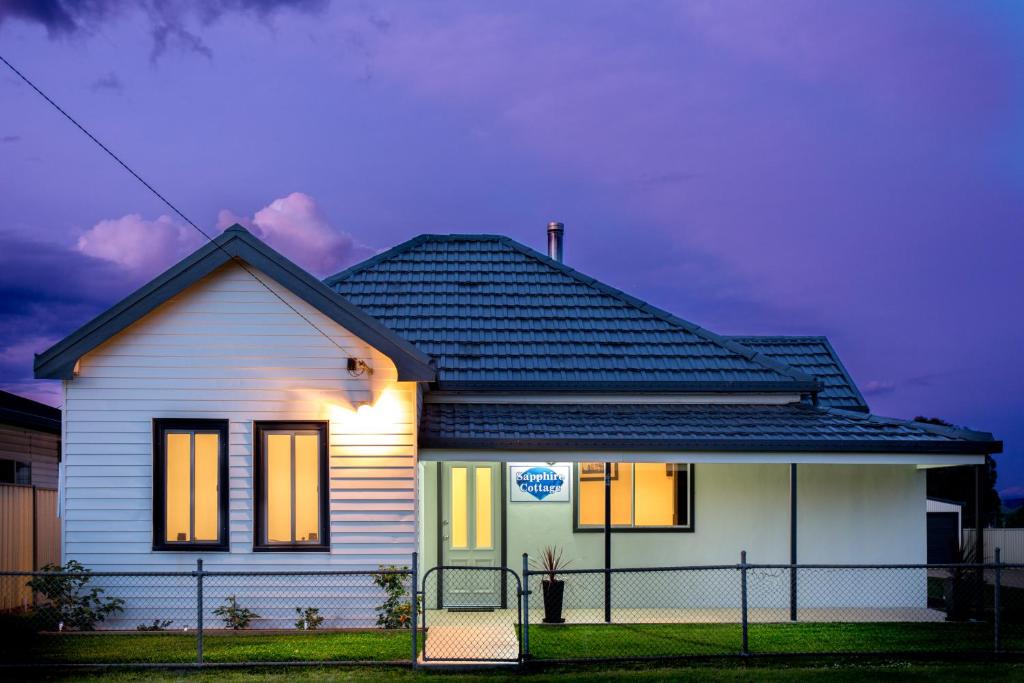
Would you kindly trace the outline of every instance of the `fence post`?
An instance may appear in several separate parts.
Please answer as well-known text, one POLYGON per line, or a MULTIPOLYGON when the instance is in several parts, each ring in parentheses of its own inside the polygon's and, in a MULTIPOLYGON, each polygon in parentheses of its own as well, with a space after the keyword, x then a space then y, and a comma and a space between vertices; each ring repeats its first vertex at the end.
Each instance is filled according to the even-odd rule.
POLYGON ((410 589, 411 609, 411 661, 414 668, 417 666, 418 654, 418 611, 419 607, 418 590, 418 552, 413 551, 411 561, 411 585, 410 589))
POLYGON ((523 653, 524 657, 529 657, 529 597, 530 593, 529 574, 529 563, 528 554, 524 552, 522 556, 522 596, 521 600, 522 612, 522 635, 523 653))
POLYGON ((197 561, 197 572, 196 570, 197 584, 197 664, 203 665, 203 632, 204 628, 203 621, 203 561, 200 557, 197 561))
POLYGON ((748 639, 748 602, 747 579, 747 568, 746 551, 741 551, 739 568, 741 576, 741 619, 742 637, 741 656, 745 656, 749 655, 748 639))
POLYGON ((994 559, 995 563, 994 576, 994 650, 997 654, 1002 651, 1001 638, 1001 551, 999 547, 994 548, 994 559))

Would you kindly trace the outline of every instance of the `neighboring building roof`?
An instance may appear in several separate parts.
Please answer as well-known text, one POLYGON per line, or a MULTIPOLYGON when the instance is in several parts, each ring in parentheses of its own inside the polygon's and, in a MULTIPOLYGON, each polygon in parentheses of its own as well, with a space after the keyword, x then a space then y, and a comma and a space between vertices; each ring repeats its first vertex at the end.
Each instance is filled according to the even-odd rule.
POLYGON ((816 391, 821 385, 813 377, 616 290, 508 238, 494 235, 421 235, 325 280, 326 284, 436 359, 440 389, 526 389, 575 391, 654 390, 699 391, 816 391))
POLYGON ((35 358, 35 378, 70 379, 78 359, 179 293, 229 262, 240 261, 249 264, 387 356, 397 365, 399 380, 432 381, 436 376, 429 359, 420 351, 364 312, 341 298, 317 279, 236 224, 180 262, 35 358))
POLYGON ((55 434, 61 434, 61 410, 39 402, 0 389, 0 424, 8 425, 55 434))
POLYGON ((834 349, 825 336, 729 336, 730 339, 762 353, 778 361, 814 376, 821 381, 823 388, 818 394, 819 405, 823 406, 868 412, 868 405, 834 349))
POLYGON ((576 404, 440 403, 424 403, 419 434, 420 448, 514 449, 527 450, 631 450, 919 453, 952 454, 998 453, 1003 445, 990 434, 884 418, 844 410, 814 407, 798 403, 775 405, 695 404, 576 404))

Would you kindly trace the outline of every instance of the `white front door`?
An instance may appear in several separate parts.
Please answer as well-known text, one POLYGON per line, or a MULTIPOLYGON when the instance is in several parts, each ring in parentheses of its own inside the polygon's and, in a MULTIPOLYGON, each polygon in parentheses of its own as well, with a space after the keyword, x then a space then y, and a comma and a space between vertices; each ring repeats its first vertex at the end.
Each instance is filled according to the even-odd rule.
MULTIPOLYGON (((442 464, 442 514, 441 527, 443 556, 442 565, 454 567, 500 567, 499 507, 501 503, 500 482, 500 463, 446 462, 442 464)), ((452 570, 444 573, 443 580, 444 607, 496 607, 500 601, 501 573, 496 571, 464 571, 452 570)))

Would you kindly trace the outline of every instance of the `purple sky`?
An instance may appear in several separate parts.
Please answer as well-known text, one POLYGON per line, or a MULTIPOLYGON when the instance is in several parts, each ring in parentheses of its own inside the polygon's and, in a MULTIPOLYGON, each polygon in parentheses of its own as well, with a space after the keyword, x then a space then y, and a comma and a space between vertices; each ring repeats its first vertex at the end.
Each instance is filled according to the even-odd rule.
MULTIPOLYGON (((828 334, 876 413, 901 417, 924 414, 995 433, 1007 443, 999 462, 1001 490, 1024 495, 1024 464, 1017 459, 1024 439, 1024 272, 1018 262, 1024 252, 1024 4, 1017 2, 784 2, 344 3, 225 0, 188 11, 181 3, 98 1, 71 10, 69 3, 0 0, 0 50, 199 223, 212 230, 239 219, 319 276, 422 232, 497 232, 542 249, 547 220, 566 222, 566 260, 572 266, 723 334, 828 334)), ((31 357, 199 244, 170 212, 10 73, 3 72, 0 86, 0 386, 59 404, 58 386, 31 380, 31 357)))

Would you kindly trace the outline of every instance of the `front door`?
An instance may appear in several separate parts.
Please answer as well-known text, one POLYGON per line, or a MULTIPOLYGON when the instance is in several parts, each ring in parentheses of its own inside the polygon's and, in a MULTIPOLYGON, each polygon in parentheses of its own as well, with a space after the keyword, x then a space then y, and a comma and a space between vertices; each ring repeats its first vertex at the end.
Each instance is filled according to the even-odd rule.
MULTIPOLYGON (((500 467, 499 463, 445 462, 441 466, 442 484, 442 564, 446 566, 474 568, 500 566, 500 467)), ((444 572, 442 587, 444 607, 500 607, 502 577, 499 571, 454 570, 444 572)))

